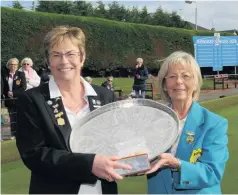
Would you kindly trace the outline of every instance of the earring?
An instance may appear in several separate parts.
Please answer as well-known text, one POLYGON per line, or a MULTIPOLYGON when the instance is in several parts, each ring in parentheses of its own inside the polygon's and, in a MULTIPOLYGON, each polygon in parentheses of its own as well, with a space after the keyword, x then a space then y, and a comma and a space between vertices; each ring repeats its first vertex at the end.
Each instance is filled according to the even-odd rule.
POLYGON ((164 88, 164 91, 167 91, 167 88, 164 88))

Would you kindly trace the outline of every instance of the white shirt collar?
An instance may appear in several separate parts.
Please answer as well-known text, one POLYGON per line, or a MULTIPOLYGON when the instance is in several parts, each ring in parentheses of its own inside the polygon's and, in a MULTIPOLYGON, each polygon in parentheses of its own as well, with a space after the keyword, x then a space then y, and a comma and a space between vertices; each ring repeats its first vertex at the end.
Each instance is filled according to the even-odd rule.
MULTIPOLYGON (((52 99, 58 97, 62 97, 62 95, 53 77, 50 77, 49 84, 50 98, 52 99)), ((84 87, 85 92, 84 97, 91 96, 97 96, 97 94, 91 85, 81 77, 81 79, 80 77, 82 83, 84 87)))

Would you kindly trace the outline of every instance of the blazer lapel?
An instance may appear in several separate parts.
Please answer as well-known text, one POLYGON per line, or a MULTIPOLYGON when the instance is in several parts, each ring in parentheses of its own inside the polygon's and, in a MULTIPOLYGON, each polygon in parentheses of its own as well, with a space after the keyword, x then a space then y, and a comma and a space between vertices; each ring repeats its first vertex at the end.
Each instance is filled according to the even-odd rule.
POLYGON ((17 77, 19 77, 18 72, 17 70, 13 76, 12 90, 17 89, 15 88, 19 85, 16 85, 16 80, 20 78, 17 77))
POLYGON ((182 132, 178 146, 177 151, 175 156, 184 160, 189 160, 194 146, 199 137, 200 132, 199 131, 199 126, 201 126, 204 122, 204 120, 201 107, 197 102, 193 102, 193 103, 187 117, 185 125, 182 131, 182 132), (185 150, 186 148, 186 152, 184 152, 185 150))
POLYGON ((42 94, 44 95, 45 99, 45 104, 44 104, 55 126, 63 136, 67 148, 70 152, 70 147, 69 142, 70 134, 72 130, 65 110, 63 104, 61 97, 51 98, 50 97, 49 88, 48 83, 43 85, 45 86, 41 88, 43 89, 42 94))

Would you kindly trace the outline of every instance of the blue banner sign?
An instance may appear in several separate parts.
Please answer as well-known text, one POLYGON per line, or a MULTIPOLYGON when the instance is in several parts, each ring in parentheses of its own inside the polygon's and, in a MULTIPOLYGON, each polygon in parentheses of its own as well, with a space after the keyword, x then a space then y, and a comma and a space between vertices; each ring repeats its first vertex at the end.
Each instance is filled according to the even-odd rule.
POLYGON ((195 57, 200 67, 213 67, 213 71, 221 71, 223 70, 223 66, 238 66, 238 36, 193 36, 194 49, 195 57))

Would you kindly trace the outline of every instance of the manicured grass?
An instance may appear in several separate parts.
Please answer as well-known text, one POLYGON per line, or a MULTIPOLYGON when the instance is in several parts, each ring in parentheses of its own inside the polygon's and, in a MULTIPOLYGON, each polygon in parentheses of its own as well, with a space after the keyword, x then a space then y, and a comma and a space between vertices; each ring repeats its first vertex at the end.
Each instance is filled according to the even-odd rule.
MULTIPOLYGON (((116 89, 121 89, 123 90, 125 94, 127 94, 131 93, 134 80, 132 79, 134 78, 114 78, 114 84, 116 89)), ((209 79, 209 80, 207 79, 205 80, 203 80, 203 84, 202 89, 213 89, 213 80, 209 79)), ((93 78, 93 79, 92 83, 97 85, 101 85, 104 81, 106 81, 107 78, 93 78)))
MULTIPOLYGON (((234 105, 227 108, 223 108, 216 113, 228 119, 229 123, 229 128, 228 135, 229 141, 228 145, 229 151, 229 159, 226 166, 224 178, 222 182, 222 185, 223 193, 228 194, 238 194, 238 172, 237 168, 238 162, 237 150, 238 134, 238 103, 234 104, 234 105)), ((237 99, 238 101, 238 97, 237 95, 237 99)))
POLYGON ((15 161, 20 159, 19 153, 16 147, 16 143, 15 140, 9 140, 7 141, 1 142, 1 164, 5 164, 9 162, 15 161))
MULTIPOLYGON (((229 136, 229 144, 228 144, 230 156, 227 164, 224 177, 222 183, 222 192, 226 194, 238 194, 238 176, 237 172, 238 158, 237 154, 238 126, 238 95, 235 96, 227 97, 220 99, 207 101, 201 103, 203 106, 216 113, 228 119, 229 123, 228 138, 229 136)), ((7 163, 2 165, 2 171, 1 169, 2 177, 2 185, 1 192, 5 194, 6 193, 16 194, 24 193, 28 193, 29 175, 29 171, 25 167, 21 161, 8 162, 19 158, 17 151, 15 147, 15 141, 2 142, 2 163, 7 163), (16 157, 11 157, 16 154, 16 157)), ((124 194, 145 194, 147 191, 146 177, 142 176, 143 177, 136 177, 126 178, 125 180, 118 182, 119 189, 119 193, 124 194)))
POLYGON ((27 194, 28 192, 29 183, 30 179, 30 172, 23 164, 21 160, 20 160, 13 162, 2 165, 1 170, 1 194, 27 194))
MULTIPOLYGON (((134 78, 114 78, 113 81, 115 88, 116 89, 122 89, 125 94, 128 94, 132 92, 132 88, 134 80, 132 79, 134 78)), ((92 83, 96 85, 100 85, 104 82, 105 82, 107 78, 93 78, 93 79, 92 83)))

